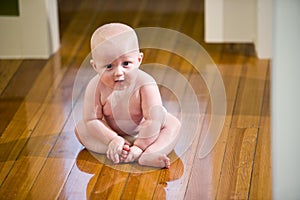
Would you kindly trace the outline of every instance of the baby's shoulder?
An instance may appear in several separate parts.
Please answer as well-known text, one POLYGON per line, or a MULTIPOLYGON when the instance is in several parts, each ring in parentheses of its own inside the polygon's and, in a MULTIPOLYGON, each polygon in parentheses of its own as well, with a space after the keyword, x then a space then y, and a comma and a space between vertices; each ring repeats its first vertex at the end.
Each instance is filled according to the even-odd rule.
POLYGON ((138 71, 137 84, 140 86, 151 84, 156 84, 156 82, 154 78, 149 74, 141 70, 138 71))
POLYGON ((106 87, 100 80, 100 76, 98 75, 96 75, 92 78, 91 78, 86 88, 86 92, 90 92, 94 94, 95 95, 101 95, 102 91, 106 89, 106 87))
POLYGON ((89 80, 89 81, 86 86, 86 91, 92 91, 90 90, 94 91, 98 86, 99 80, 99 76, 97 75, 95 76, 89 80))

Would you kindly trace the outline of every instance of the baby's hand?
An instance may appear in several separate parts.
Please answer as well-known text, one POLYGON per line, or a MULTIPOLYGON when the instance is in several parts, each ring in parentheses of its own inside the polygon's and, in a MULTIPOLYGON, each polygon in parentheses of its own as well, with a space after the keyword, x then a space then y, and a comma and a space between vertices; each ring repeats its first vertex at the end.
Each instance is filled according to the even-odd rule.
POLYGON ((140 148, 136 146, 132 146, 131 148, 130 146, 130 150, 128 155, 127 156, 127 157, 124 162, 133 162, 138 159, 143 152, 141 148, 140 150, 140 148))
POLYGON ((123 138, 118 136, 118 137, 115 138, 109 143, 107 153, 107 157, 115 163, 119 163, 120 161, 120 157, 122 153, 123 147, 125 142, 123 138))

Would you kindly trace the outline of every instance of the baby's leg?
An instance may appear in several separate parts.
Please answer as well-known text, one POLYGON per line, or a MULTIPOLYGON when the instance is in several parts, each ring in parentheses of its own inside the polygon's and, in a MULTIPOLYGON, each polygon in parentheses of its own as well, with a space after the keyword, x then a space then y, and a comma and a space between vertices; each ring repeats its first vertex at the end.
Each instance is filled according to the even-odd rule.
POLYGON ((169 168, 170 164, 170 159, 165 155, 168 155, 174 148, 177 142, 179 137, 179 133, 181 125, 178 119, 172 115, 168 113, 167 116, 165 124, 160 133, 158 139, 145 150, 142 154, 138 160, 139 164, 148 166, 164 168, 169 168))
MULTIPOLYGON (((89 134, 87 129, 83 121, 80 121, 77 125, 75 129, 75 133, 77 137, 81 144, 87 148, 87 149, 97 153, 106 154, 107 152, 108 146, 102 142, 99 138, 96 137, 91 134, 89 134)), ((128 154, 129 154, 129 148, 130 142, 128 142, 125 138, 125 143, 123 147, 123 149, 121 155, 119 155, 120 159, 121 163, 122 162, 126 159, 128 154)))
POLYGON ((87 148, 87 149, 97 153, 99 153, 103 154, 107 152, 107 145, 105 144, 97 138, 90 134, 89 134, 87 129, 83 121, 80 121, 77 125, 75 129, 75 133, 77 137, 81 144, 87 148))

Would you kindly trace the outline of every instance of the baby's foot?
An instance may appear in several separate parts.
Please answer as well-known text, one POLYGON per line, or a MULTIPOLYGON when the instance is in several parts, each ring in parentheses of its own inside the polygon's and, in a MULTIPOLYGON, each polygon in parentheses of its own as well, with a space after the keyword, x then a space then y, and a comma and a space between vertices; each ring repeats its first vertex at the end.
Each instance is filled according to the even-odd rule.
POLYGON ((149 153, 149 154, 141 156, 141 158, 139 160, 139 164, 142 165, 154 167, 165 168, 169 168, 170 166, 170 159, 164 154, 155 154, 149 153))
POLYGON ((120 158, 121 162, 123 162, 127 159, 130 149, 129 145, 128 144, 124 144, 121 155, 120 154, 120 158))
POLYGON ((129 163, 127 162, 133 162, 137 160, 141 155, 143 152, 141 148, 140 150, 140 148, 136 146, 132 146, 131 148, 130 146, 130 150, 128 155, 125 161, 125 162, 129 163))

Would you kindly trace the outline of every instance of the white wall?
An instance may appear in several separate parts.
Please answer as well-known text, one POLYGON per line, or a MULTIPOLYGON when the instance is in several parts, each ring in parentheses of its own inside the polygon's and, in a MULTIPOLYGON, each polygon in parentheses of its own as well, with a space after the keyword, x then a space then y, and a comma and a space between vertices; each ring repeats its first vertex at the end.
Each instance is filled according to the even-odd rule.
POLYGON ((254 43, 258 57, 261 58, 271 58, 271 41, 272 32, 271 34, 272 26, 272 0, 205 0, 205 41, 209 43, 222 42, 254 43))
POLYGON ((0 16, 0 29, 1 33, 0 42, 0 58, 47 58, 59 48, 59 37, 57 4, 56 0, 19 0, 20 16, 0 16))
POLYGON ((257 54, 259 58, 271 58, 272 54, 272 0, 257 0, 257 16, 256 23, 257 21, 256 28, 256 35, 254 39, 254 42, 256 49, 257 54))
POLYGON ((271 78, 272 82, 272 148, 273 152, 272 156, 273 160, 273 193, 274 199, 282 200, 283 199, 293 200, 300 199, 300 111, 300 25, 300 0, 274 0, 273 5, 274 18, 273 29, 274 45, 272 63, 272 74, 271 78))

